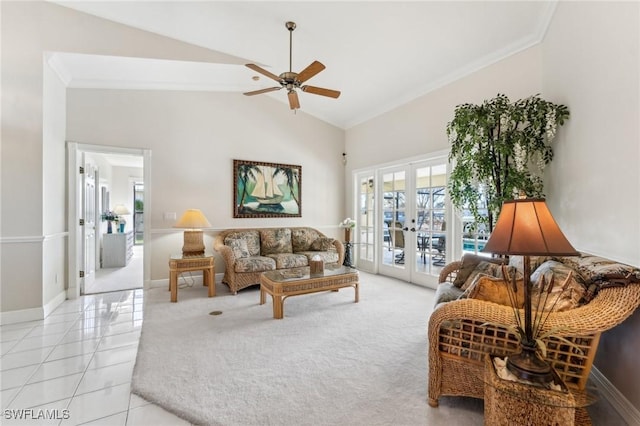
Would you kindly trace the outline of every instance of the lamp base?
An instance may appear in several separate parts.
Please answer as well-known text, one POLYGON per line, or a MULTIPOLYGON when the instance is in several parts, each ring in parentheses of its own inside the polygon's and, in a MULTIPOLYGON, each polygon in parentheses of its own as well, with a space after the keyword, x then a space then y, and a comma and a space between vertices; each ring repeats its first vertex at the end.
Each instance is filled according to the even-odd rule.
POLYGON ((519 379, 537 383, 548 383, 553 380, 553 376, 551 367, 549 363, 539 357, 537 353, 536 347, 521 345, 521 352, 508 356, 507 363, 508 370, 514 374, 519 379))
POLYGON ((205 250, 203 239, 203 230, 184 230, 184 244, 182 250, 184 256, 190 256, 203 255, 205 250))

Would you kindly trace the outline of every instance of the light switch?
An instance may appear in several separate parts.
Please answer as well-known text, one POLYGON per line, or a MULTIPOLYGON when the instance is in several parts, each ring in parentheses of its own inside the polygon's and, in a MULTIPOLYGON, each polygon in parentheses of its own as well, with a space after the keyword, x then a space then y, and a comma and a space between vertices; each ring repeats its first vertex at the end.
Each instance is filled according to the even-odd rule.
POLYGON ((165 212, 164 215, 164 219, 168 221, 171 220, 175 221, 176 219, 176 213, 174 212, 165 212))

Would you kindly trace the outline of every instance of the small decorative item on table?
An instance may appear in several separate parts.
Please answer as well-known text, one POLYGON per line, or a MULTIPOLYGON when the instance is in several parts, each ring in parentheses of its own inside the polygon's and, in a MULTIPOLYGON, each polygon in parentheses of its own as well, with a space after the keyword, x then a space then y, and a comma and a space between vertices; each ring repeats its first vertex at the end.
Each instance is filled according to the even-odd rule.
POLYGON ((324 272, 324 262, 321 256, 317 255, 314 255, 311 259, 309 263, 310 269, 310 274, 313 275, 322 275, 324 272))
POLYGON ((119 219, 118 215, 111 211, 105 211, 101 216, 102 221, 107 221, 107 233, 111 234, 112 232, 113 234, 112 226, 112 222, 116 221, 116 226, 119 219))
POLYGON ((345 236, 344 240, 345 244, 345 254, 343 264, 344 266, 353 267, 351 259, 351 250, 352 246, 351 239, 351 231, 356 225, 356 221, 350 218, 346 218, 338 225, 343 228, 344 228, 345 232, 345 236))

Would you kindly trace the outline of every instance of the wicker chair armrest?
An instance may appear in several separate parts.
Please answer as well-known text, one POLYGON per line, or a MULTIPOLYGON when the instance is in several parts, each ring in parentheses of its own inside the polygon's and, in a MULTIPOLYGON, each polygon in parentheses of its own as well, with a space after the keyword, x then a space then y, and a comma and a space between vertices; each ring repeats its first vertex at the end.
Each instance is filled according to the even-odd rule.
POLYGON ((439 278, 439 283, 448 282, 453 282, 455 276, 451 273, 456 273, 462 266, 462 261, 454 261, 444 266, 440 273, 439 278))
MULTIPOLYGON (((577 308, 561 312, 551 312, 544 326, 543 331, 558 329, 558 335, 587 335, 608 330, 621 323, 632 314, 640 303, 640 285, 632 284, 624 287, 602 289, 591 302, 577 308)), ((482 322, 509 325, 516 325, 513 307, 472 299, 463 299, 442 304, 437 307, 432 314, 429 321, 429 339, 437 348, 438 335, 440 327, 444 321, 463 319, 482 322)))
POLYGON ((338 262, 338 265, 342 265, 344 261, 345 253, 345 248, 343 244, 340 240, 336 239, 335 238, 333 243, 336 250, 339 256, 338 262))

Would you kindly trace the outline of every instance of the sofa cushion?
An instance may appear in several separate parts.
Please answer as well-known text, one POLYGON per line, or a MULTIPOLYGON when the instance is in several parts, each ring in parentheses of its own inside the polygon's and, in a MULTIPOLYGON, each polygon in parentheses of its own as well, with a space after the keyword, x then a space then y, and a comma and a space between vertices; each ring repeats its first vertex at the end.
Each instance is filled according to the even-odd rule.
POLYGON ((309 228, 294 228, 291 230, 292 248, 292 252, 301 252, 311 250, 311 246, 314 241, 322 237, 317 230, 309 228))
POLYGON ((339 256, 336 251, 303 251, 305 252, 298 253, 306 256, 309 261, 315 256, 320 256, 325 264, 338 262, 339 256))
POLYGON ((307 257, 301 254, 285 253, 280 253, 278 254, 270 254, 266 256, 273 259, 274 259, 276 263, 276 269, 283 269, 308 266, 308 261, 307 257))
POLYGON ((309 251, 307 250, 316 251, 328 251, 334 247, 334 239, 326 237, 319 237, 311 243, 310 247, 306 250, 299 250, 302 251, 309 251))
POLYGON ((292 253, 291 229, 287 228, 276 228, 272 229, 264 229, 260 230, 261 254, 264 256, 272 254, 287 253, 292 253))
POLYGON ((252 257, 237 259, 234 266, 235 272, 260 272, 272 270, 276 270, 276 261, 272 258, 260 256, 250 256, 252 257))
POLYGON ((586 292, 586 288, 585 283, 581 276, 574 271, 571 278, 563 289, 565 281, 572 269, 566 265, 554 260, 548 260, 538 267, 531 276, 531 281, 533 286, 532 297, 533 306, 538 305, 538 298, 541 297, 540 306, 544 306, 542 310, 549 311, 564 311, 578 307, 586 292), (543 276, 546 284, 545 290, 541 288, 542 280, 543 276))
POLYGON ((464 293, 461 289, 450 282, 445 282, 439 284, 436 290, 435 297, 435 305, 442 303, 450 302, 458 299, 464 293))
POLYGON ((243 239, 247 241, 247 247, 251 256, 260 256, 260 234, 258 230, 243 230, 241 231, 237 231, 231 232, 225 236, 224 244, 229 246, 228 241, 239 239, 243 239))
POLYGON ((235 259, 245 258, 250 257, 250 253, 248 249, 248 245, 246 239, 229 239, 225 245, 230 246, 234 254, 235 259))
POLYGON ((452 283, 458 287, 462 287, 480 262, 488 262, 492 263, 501 264, 505 263, 507 261, 505 259, 497 258, 493 258, 471 254, 465 254, 462 258, 462 265, 457 273, 455 280, 452 283))

